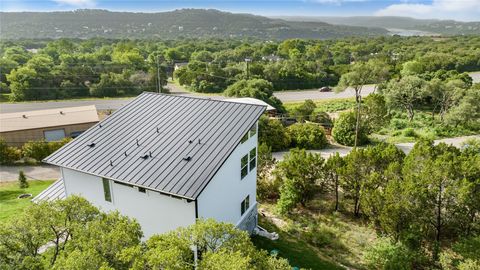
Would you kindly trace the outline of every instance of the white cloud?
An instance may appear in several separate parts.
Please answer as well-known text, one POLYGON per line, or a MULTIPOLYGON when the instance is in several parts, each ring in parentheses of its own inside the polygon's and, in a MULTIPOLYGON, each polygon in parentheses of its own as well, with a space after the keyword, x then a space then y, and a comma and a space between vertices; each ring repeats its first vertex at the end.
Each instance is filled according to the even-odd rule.
POLYGON ((393 4, 376 12, 375 15, 380 16, 406 16, 420 18, 428 18, 451 19, 465 21, 480 20, 480 0, 433 0, 431 4, 411 3, 407 3, 393 4))
POLYGON ((94 7, 96 4, 95 0, 52 0, 58 4, 62 5, 66 5, 78 7, 94 7))

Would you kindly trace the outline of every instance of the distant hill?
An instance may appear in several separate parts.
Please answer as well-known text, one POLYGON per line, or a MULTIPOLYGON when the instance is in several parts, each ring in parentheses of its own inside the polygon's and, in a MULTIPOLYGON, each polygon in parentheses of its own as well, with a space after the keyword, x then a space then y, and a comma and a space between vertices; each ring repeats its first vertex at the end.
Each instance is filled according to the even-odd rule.
POLYGON ((250 37, 265 39, 306 38, 319 39, 324 39, 354 36, 375 36, 389 34, 385 29, 377 27, 365 27, 338 25, 333 25, 322 22, 295 22, 246 14, 235 14, 216 10, 194 9, 184 9, 167 12, 153 13, 113 12, 102 10, 91 10, 87 9, 63 12, 0 12, 1 28, 2 39, 37 38, 90 38, 94 37, 142 39, 147 38, 177 39, 182 37, 193 38, 205 38, 210 37, 227 38, 250 37))
POLYGON ((450 20, 422 19, 418 19, 407 17, 383 16, 365 16, 343 17, 319 17, 297 16, 278 17, 278 19, 283 19, 291 21, 327 22, 326 23, 337 25, 359 26, 368 27, 379 27, 391 29, 393 33, 400 32, 396 30, 409 30, 420 31, 417 33, 430 34, 455 35, 480 35, 480 22, 462 22, 450 20))

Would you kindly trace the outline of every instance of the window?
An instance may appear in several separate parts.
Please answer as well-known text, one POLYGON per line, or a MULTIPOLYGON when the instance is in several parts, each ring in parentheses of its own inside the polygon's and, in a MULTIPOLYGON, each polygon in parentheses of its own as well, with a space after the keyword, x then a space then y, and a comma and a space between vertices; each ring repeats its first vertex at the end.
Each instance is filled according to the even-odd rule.
POLYGON ((242 143, 243 143, 247 141, 249 137, 248 134, 249 136, 249 132, 248 132, 242 137, 241 142, 242 143))
POLYGON ((241 179, 243 179, 248 173, 248 155, 246 155, 241 158, 241 179))
POLYGON ((249 171, 253 170, 256 166, 256 147, 252 149, 249 154, 249 162, 250 160, 249 165, 249 171))
POLYGON ((241 203, 241 216, 243 216, 245 212, 249 209, 249 195, 247 195, 247 196, 241 203))
POLYGON ((250 131, 250 137, 254 136, 257 132, 257 127, 255 123, 251 128, 250 131))
POLYGON ((138 191, 142 193, 146 193, 146 189, 142 187, 138 187, 138 191))
POLYGON ((44 137, 47 142, 56 141, 63 140, 61 139, 65 138, 65 130, 63 129, 58 129, 56 130, 50 130, 44 131, 44 137))
POLYGON ((105 200, 109 202, 112 202, 111 194, 110 183, 109 179, 103 178, 102 178, 104 193, 105 200))

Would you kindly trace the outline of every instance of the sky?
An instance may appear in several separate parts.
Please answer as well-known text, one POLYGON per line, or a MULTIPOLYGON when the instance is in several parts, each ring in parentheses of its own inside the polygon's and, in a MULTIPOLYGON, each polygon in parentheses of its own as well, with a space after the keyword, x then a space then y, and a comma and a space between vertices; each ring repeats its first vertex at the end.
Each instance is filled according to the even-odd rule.
POLYGON ((422 18, 452 19, 462 21, 480 21, 480 0, 287 0, 277 1, 269 0, 247 1, 235 0, 215 0, 211 1, 187 0, 168 1, 164 0, 99 0, 0 0, 0 10, 5 11, 62 11, 83 8, 105 9, 115 11, 156 12, 169 11, 182 8, 209 8, 238 13, 248 13, 267 16, 395 16, 402 16, 422 18))

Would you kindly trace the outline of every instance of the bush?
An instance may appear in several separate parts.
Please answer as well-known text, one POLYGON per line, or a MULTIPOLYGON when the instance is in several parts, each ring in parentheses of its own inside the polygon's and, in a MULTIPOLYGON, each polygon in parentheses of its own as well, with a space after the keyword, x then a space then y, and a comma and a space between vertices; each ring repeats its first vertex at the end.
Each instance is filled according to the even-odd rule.
POLYGON ((13 164, 13 163, 21 158, 21 152, 19 148, 13 147, 8 146, 3 138, 0 138, 0 164, 2 165, 6 165, 13 164))
POLYGON ((29 187, 29 185, 27 181, 26 177, 23 171, 21 170, 20 169, 19 174, 18 180, 19 188, 24 189, 29 187))
POLYGON ((316 123, 297 123, 292 125, 287 128, 288 133, 291 139, 291 146, 300 148, 305 149, 319 149, 323 148, 327 145, 327 141, 324 128, 316 123))
POLYGON ((413 128, 408 128, 403 131, 403 135, 406 137, 417 137, 418 135, 413 128))
POLYGON ((381 238, 376 241, 376 243, 368 249, 364 257, 365 260, 370 269, 395 270, 406 270, 413 269, 413 262, 416 256, 411 251, 400 242, 394 243, 388 238, 381 238))
POLYGON ((329 127, 333 126, 333 122, 328 113, 324 112, 316 112, 318 113, 313 113, 310 118, 310 121, 320 124, 323 126, 325 126, 329 127))
POLYGON ((339 243, 336 232, 334 229, 324 224, 315 224, 314 226, 308 229, 304 236, 308 242, 314 246, 321 248, 325 247, 338 248, 342 245, 339 243))
MULTIPOLYGON (((349 146, 353 146, 355 142, 355 137, 356 115, 354 112, 346 112, 341 114, 337 121, 335 122, 334 127, 332 131, 332 135, 336 142, 340 144, 349 146)), ((358 134, 358 145, 362 145, 368 142, 368 136, 366 128, 361 123, 360 128, 358 134)))
POLYGON ((259 121, 259 143, 264 143, 270 147, 272 152, 284 150, 290 145, 291 140, 289 135, 286 129, 279 120, 275 119, 271 119, 265 116, 262 116, 259 121))
POLYGON ((72 139, 70 138, 66 138, 60 141, 50 142, 43 141, 45 140, 39 141, 32 141, 28 142, 23 145, 22 150, 24 157, 28 158, 32 158, 38 161, 42 160, 54 152, 67 143, 72 139))

